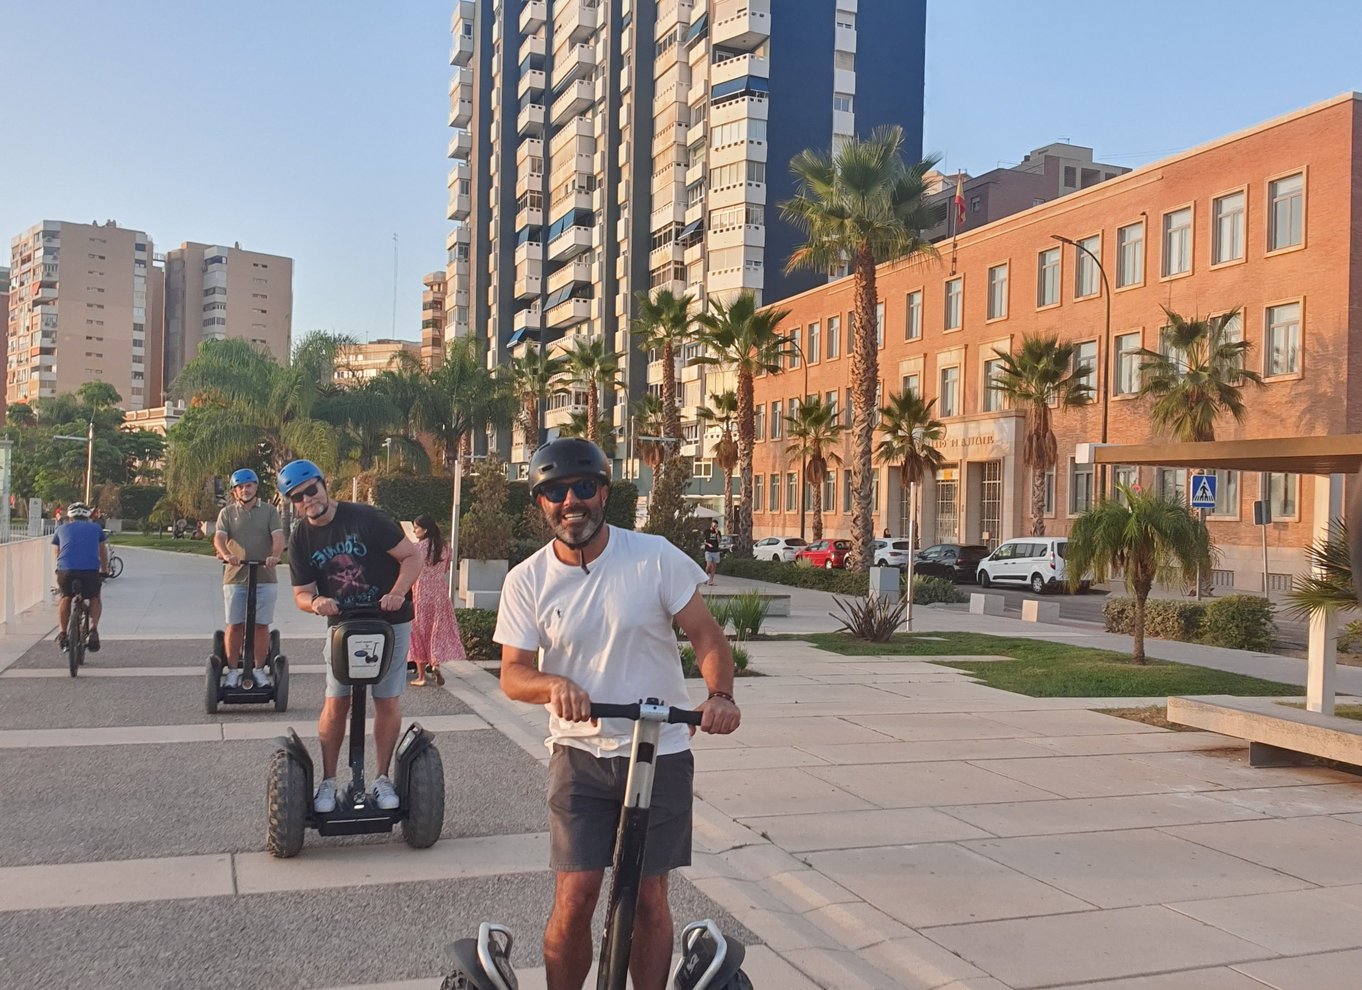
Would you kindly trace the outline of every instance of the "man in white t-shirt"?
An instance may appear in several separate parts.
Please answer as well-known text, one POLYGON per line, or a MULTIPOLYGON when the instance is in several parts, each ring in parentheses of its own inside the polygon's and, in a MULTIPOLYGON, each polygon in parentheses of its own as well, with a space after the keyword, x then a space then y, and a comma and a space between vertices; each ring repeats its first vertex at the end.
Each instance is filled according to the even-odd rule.
MULTIPOLYGON (((684 708, 688 699, 672 622, 679 624, 691 642, 710 695, 701 706, 701 731, 726 735, 738 727, 741 715, 733 699, 733 663, 728 643, 697 589, 708 577, 694 562, 664 538, 612 527, 603 523, 611 468, 600 448, 586 440, 564 438, 549 443, 533 455, 529 476, 532 494, 554 533, 553 541, 509 572, 503 588, 494 640, 502 645, 501 688, 513 700, 544 704, 549 710, 551 867, 556 871, 555 899, 544 937, 547 990, 581 990, 592 961, 591 922, 606 867, 611 865, 628 766, 633 724, 624 719, 589 720, 591 702, 630 704, 649 697, 684 708)), ((668 897, 669 870, 690 864, 693 763, 686 726, 667 724, 660 737, 648 837, 630 964, 633 985, 640 990, 664 990, 674 933, 668 897)))

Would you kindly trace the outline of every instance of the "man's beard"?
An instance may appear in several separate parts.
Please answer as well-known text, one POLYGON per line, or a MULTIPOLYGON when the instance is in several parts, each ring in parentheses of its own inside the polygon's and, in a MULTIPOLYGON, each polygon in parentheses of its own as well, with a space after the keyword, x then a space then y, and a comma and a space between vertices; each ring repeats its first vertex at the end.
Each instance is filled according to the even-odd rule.
POLYGON ((562 505, 555 506, 549 524, 556 538, 569 545, 578 545, 590 540, 601 528, 605 509, 603 504, 589 504, 575 503, 570 511, 575 514, 579 511, 582 515, 565 522, 564 517, 566 502, 562 505))

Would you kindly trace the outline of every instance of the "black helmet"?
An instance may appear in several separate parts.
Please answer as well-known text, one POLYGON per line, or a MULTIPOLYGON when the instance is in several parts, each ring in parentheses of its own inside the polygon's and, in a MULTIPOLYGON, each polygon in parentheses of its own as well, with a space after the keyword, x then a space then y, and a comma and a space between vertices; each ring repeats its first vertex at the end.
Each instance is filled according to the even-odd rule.
POLYGON ((609 461, 599 446, 587 440, 578 438, 559 438, 539 448, 532 457, 529 468, 528 481, 532 495, 536 495, 545 484, 560 480, 594 476, 607 485, 611 482, 611 469, 609 461))

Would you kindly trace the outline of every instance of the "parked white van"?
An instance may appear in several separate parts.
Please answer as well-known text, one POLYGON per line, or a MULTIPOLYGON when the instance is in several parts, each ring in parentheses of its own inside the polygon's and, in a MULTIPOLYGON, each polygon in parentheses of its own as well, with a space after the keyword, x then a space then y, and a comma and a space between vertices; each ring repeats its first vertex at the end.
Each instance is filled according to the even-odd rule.
POLYGON ((1068 539, 1061 536, 1041 536, 1037 537, 1021 537, 1005 541, 977 565, 977 581, 981 588, 986 588, 993 584, 1025 586, 1037 594, 1062 586, 1067 579, 1065 555, 1068 539))

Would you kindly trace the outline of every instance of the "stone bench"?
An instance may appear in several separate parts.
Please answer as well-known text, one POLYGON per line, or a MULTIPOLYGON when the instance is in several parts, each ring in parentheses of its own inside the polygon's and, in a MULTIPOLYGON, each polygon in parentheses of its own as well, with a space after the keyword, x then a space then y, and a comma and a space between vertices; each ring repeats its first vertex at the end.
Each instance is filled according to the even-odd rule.
POLYGON ((1054 602, 1045 602, 1032 599, 1027 599, 1022 602, 1022 620, 1035 623, 1051 623, 1058 622, 1060 618, 1059 604, 1054 602))
POLYGON ((482 609, 495 610, 499 607, 500 590, 479 590, 475 589, 462 592, 464 607, 482 609))
MULTIPOLYGON (((767 603, 767 617, 789 617, 791 608, 789 594, 762 594, 761 598, 767 603)), ((707 605, 712 606, 716 604, 725 605, 739 598, 739 593, 706 592, 702 591, 702 595, 707 605)))
POLYGON ((1167 702, 1168 721, 1247 740, 1250 745, 1250 764, 1255 767, 1288 766, 1309 762, 1308 757, 1318 757, 1362 767, 1362 722, 1283 705, 1264 698, 1223 696, 1170 697, 1167 702))
POLYGON ((969 614, 1002 616, 1004 612, 1005 598, 1001 595, 982 593, 971 593, 969 603, 969 614))

